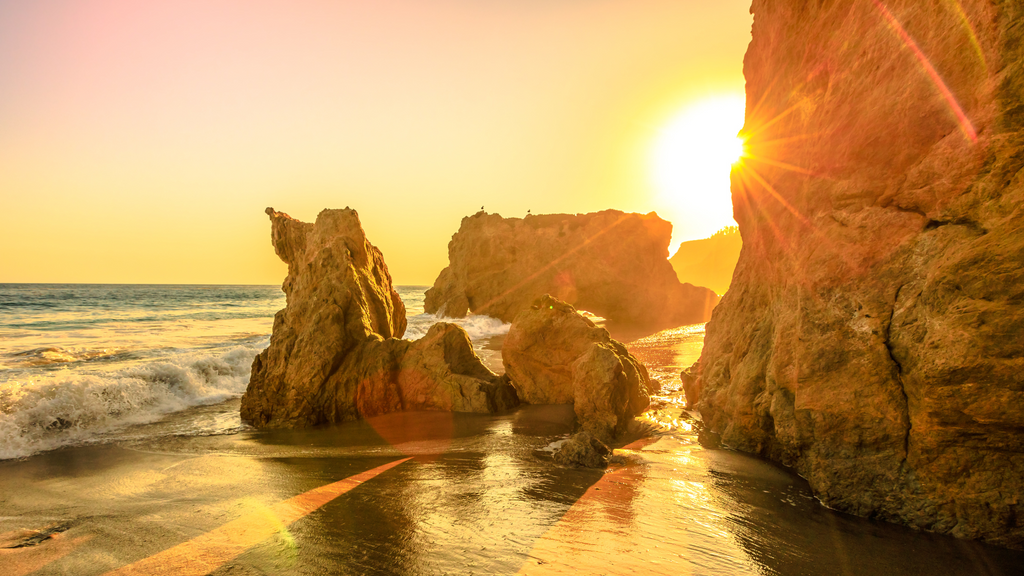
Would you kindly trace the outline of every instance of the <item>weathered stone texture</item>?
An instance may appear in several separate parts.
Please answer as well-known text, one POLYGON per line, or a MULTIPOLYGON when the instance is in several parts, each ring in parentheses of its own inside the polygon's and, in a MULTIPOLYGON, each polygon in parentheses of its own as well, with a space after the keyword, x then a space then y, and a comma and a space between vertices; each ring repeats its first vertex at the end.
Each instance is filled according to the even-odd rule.
POLYGON ((580 431, 567 439, 555 453, 553 457, 556 462, 565 466, 593 468, 607 468, 609 461, 609 457, 612 452, 605 444, 585 431, 580 431))
POLYGON ((565 214, 533 215, 520 219, 481 212, 465 218, 449 244, 449 266, 442 271, 426 295, 425 310, 431 313, 440 311, 450 317, 462 317, 469 313, 490 315, 508 322, 543 294, 551 294, 577 307, 622 324, 659 328, 707 321, 719 298, 712 290, 680 282, 667 258, 672 226, 653 213, 645 215, 608 210, 602 212, 574 215, 565 214))
POLYGON ((276 314, 270 346, 255 358, 250 382, 241 402, 241 417, 259 427, 298 427, 334 423, 402 410, 429 410, 490 412, 507 409, 519 403, 511 386, 485 368, 475 354, 468 336, 460 327, 440 322, 416 343, 400 339, 406 328, 405 307, 394 288, 381 252, 367 240, 354 210, 323 210, 314 224, 302 223, 268 207, 275 251, 290 267, 283 288, 287 296, 287 307, 276 314))
POLYGON ((516 316, 502 347, 503 364, 522 401, 533 404, 572 404, 583 429, 604 442, 609 442, 625 431, 630 421, 648 407, 652 384, 645 366, 629 353, 623 345, 610 337, 608 332, 580 314, 570 305, 546 294, 516 316))
POLYGON ((733 174, 733 204, 744 243, 734 280, 708 325, 699 378, 701 414, 725 443, 797 468, 825 504, 845 511, 1013 547, 1024 547, 1024 118, 1024 7, 1020 2, 972 0, 958 2, 754 0, 753 38, 744 63, 750 157, 733 174))

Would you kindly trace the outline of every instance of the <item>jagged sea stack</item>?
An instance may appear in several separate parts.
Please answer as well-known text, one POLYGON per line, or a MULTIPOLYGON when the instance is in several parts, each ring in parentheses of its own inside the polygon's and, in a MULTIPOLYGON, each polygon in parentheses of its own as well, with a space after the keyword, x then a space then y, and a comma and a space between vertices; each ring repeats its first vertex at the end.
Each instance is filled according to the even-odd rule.
POLYGON ((733 205, 744 243, 732 286, 710 320, 700 367, 700 410, 709 429, 729 445, 797 468, 825 504, 841 510, 1017 548, 1024 548, 1024 103, 1024 6, 1019 2, 964 0, 960 2, 754 0, 753 38, 745 59, 749 157, 733 173, 733 205))
POLYGON ((400 339, 406 328, 405 307, 394 288, 381 252, 366 239, 355 210, 323 210, 312 225, 267 208, 272 224, 272 242, 277 253, 290 267, 283 289, 287 296, 287 307, 276 314, 270 346, 254 359, 250 382, 241 402, 241 417, 259 427, 300 427, 339 422, 402 410, 431 410, 485 412, 503 410, 518 404, 513 388, 481 365, 464 330, 452 324, 437 323, 416 343, 400 339))
POLYGON ((430 313, 441 311, 448 317, 464 317, 467 313, 484 314, 511 322, 517 313, 528 308, 537 297, 548 294, 617 323, 648 328, 663 328, 707 321, 719 297, 710 289, 680 283, 668 259, 672 225, 653 214, 638 214, 607 210, 588 214, 529 215, 524 218, 507 218, 483 212, 465 218, 449 244, 449 266, 442 270, 431 289, 426 292, 425 309, 430 313))

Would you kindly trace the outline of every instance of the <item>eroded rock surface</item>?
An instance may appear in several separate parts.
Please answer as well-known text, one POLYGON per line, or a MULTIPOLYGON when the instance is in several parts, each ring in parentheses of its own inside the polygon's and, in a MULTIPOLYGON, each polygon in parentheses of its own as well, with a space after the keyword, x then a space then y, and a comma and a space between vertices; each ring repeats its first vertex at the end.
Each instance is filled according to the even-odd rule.
POLYGON ((681 371, 680 377, 682 387, 688 408, 692 408, 697 402, 699 398, 699 387, 698 383, 699 371, 699 361, 689 367, 681 371))
POLYGON ((596 468, 606 468, 609 462, 610 448, 586 431, 580 431, 567 439, 555 453, 553 458, 556 462, 565 466, 596 468))
POLYGON ((653 213, 645 215, 608 211, 576 215, 558 214, 508 218, 482 212, 465 218, 449 244, 449 266, 442 271, 426 295, 425 310, 431 313, 441 311, 449 317, 463 317, 469 312, 488 315, 509 322, 535 299, 544 294, 551 294, 579 308, 623 324, 660 328, 707 321, 719 297, 709 289, 680 283, 667 259, 672 226, 653 213))
POLYGON ((583 429, 604 442, 609 442, 624 431, 632 419, 647 409, 652 384, 645 366, 629 353, 623 345, 609 336, 608 332, 577 312, 572 306, 545 294, 516 316, 502 347, 503 364, 522 401, 533 404, 572 404, 583 429))
POLYGON ((510 384, 489 371, 478 359, 464 330, 452 324, 437 323, 418 342, 400 340, 406 328, 405 308, 393 285, 381 252, 366 239, 354 209, 321 211, 315 224, 303 223, 268 207, 275 251, 290 267, 283 288, 287 296, 287 307, 276 314, 270 346, 254 359, 250 382, 241 402, 241 417, 259 427, 298 427, 334 423, 402 410, 430 410, 489 412, 507 409, 518 403, 510 384))
POLYGON ((797 468, 825 504, 841 510, 1012 547, 1024 547, 1024 207, 1024 9, 1019 2, 969 0, 925 3, 910 1, 818 2, 754 0, 753 39, 746 56, 748 159, 733 174, 733 204, 744 243, 733 283, 709 323, 701 362, 699 407, 710 433, 720 433, 723 443, 797 468))

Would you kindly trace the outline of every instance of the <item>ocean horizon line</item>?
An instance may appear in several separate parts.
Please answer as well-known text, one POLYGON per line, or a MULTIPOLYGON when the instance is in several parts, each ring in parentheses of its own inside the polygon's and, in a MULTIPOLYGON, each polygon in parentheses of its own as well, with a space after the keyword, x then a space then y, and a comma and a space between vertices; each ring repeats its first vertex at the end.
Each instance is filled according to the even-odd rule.
MULTIPOLYGON (((143 286, 166 287, 170 286, 191 287, 240 287, 244 286, 273 287, 280 287, 280 284, 256 284, 234 283, 124 283, 116 282, 112 283, 94 282, 0 282, 0 286, 143 286)), ((424 287, 428 288, 432 286, 431 284, 408 283, 410 284, 394 283, 392 284, 397 287, 406 287, 415 288, 424 287)))

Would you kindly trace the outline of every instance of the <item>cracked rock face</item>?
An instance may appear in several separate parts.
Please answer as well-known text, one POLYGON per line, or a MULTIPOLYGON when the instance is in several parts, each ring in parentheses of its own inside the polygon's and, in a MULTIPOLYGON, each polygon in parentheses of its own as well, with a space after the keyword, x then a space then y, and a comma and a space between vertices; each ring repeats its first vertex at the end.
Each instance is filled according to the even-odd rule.
POLYGON ((577 312, 572 306, 548 295, 544 295, 516 316, 502 347, 503 364, 522 401, 533 404, 573 404, 579 422, 584 431, 604 442, 609 442, 625 431, 630 421, 648 407, 652 384, 645 366, 627 351, 623 345, 610 337, 608 332, 577 312))
POLYGON ((241 417, 259 427, 301 427, 332 423, 404 410, 431 410, 473 412, 491 412, 509 409, 519 403, 512 387, 481 364, 464 329, 448 323, 436 323, 421 340, 413 342, 400 339, 406 328, 405 307, 395 290, 381 252, 367 240, 354 210, 323 210, 314 224, 303 223, 268 207, 275 251, 290 267, 283 289, 287 296, 287 307, 276 314, 270 346, 254 359, 249 385, 241 401, 241 417))
POLYGON ((609 210, 590 214, 556 214, 509 218, 483 212, 465 218, 449 244, 449 266, 443 270, 426 294, 425 309, 428 313, 442 312, 449 317, 462 317, 469 313, 489 315, 509 322, 541 295, 550 294, 576 307, 624 325, 663 328, 707 321, 719 298, 711 289, 680 283, 667 257, 672 225, 653 213, 645 215, 609 210))
POLYGON ((1024 206, 1024 29, 1020 2, 963 0, 963 20, 950 3, 889 0, 882 2, 753 1, 753 38, 745 59, 749 159, 733 173, 733 203, 744 244, 733 282, 709 323, 698 377, 699 408, 710 431, 720 434, 724 443, 798 469, 825 504, 840 510, 1016 548, 1024 547, 1024 206))

